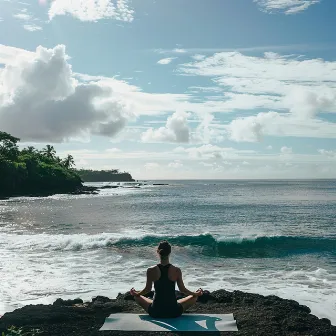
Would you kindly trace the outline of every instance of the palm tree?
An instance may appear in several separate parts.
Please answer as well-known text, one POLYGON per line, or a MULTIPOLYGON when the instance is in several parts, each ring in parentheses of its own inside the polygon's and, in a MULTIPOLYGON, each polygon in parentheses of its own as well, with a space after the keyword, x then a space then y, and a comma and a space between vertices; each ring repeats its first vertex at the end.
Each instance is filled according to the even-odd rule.
POLYGON ((66 158, 62 161, 62 164, 68 169, 73 168, 71 167, 75 166, 75 164, 73 156, 68 154, 66 158))
POLYGON ((29 154, 33 154, 37 153, 37 152, 36 148, 32 146, 29 146, 25 148, 21 151, 24 153, 29 154))
POLYGON ((51 159, 54 159, 56 154, 56 152, 53 146, 49 145, 46 145, 46 147, 42 149, 42 154, 51 159))

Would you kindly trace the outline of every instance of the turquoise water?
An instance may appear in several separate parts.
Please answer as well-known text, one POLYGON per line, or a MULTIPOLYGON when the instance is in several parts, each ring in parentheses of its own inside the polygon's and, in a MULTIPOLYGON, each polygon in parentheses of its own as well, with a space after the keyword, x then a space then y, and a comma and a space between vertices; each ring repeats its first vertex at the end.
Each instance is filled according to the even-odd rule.
POLYGON ((187 284, 191 289, 201 287, 209 289, 225 288, 229 290, 236 289, 291 298, 311 307, 316 315, 330 317, 335 325, 336 307, 336 181, 170 181, 168 186, 145 185, 138 188, 105 189, 95 196, 76 196, 60 195, 44 198, 15 198, 0 202, 0 270, 3 281, 0 290, 0 312, 30 303, 49 302, 58 297, 80 297, 88 299, 95 295, 115 296, 119 291, 125 291, 134 286, 140 289, 144 284, 146 268, 156 262, 155 245, 162 239, 168 239, 173 245, 172 262, 181 266, 187 284))

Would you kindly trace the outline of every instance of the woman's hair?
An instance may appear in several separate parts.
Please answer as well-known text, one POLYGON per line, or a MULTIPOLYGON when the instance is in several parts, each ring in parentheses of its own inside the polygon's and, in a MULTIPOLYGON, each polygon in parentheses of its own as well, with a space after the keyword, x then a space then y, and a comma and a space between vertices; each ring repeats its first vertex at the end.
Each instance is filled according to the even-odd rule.
POLYGON ((164 240, 166 241, 161 241, 158 246, 158 248, 157 250, 160 256, 163 257, 167 257, 171 252, 171 246, 168 241, 164 240))

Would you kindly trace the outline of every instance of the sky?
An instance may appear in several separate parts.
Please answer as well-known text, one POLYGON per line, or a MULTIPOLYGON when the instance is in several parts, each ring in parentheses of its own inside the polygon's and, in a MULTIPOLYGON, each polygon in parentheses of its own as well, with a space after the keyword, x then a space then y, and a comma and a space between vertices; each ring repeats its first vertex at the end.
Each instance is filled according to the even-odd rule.
POLYGON ((77 168, 104 169, 118 168, 131 173, 135 179, 249 179, 336 178, 336 39, 336 0, 75 0, 0 0, 0 129, 20 138, 22 146, 34 145, 39 148, 52 143, 60 156, 73 155, 77 168))

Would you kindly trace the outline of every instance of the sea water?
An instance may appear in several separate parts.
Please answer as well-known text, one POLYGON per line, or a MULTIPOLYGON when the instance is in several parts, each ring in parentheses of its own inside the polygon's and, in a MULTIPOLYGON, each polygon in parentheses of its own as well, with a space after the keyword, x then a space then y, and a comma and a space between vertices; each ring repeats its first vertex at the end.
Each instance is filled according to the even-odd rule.
POLYGON ((40 198, 19 197, 0 201, 0 314, 28 304, 50 303, 57 298, 80 298, 88 300, 97 295, 113 297, 134 287, 139 290, 144 287, 146 268, 158 262, 155 247, 161 239, 168 239, 173 245, 172 262, 181 267, 187 288, 195 290, 200 287, 211 290, 223 288, 229 290, 239 290, 267 295, 272 294, 296 300, 310 307, 315 315, 331 319, 336 325, 336 181, 318 180, 312 181, 167 181, 169 185, 155 186, 149 182, 132 189, 129 184, 117 189, 102 189, 98 195, 58 195, 40 198))

